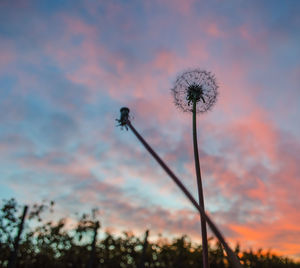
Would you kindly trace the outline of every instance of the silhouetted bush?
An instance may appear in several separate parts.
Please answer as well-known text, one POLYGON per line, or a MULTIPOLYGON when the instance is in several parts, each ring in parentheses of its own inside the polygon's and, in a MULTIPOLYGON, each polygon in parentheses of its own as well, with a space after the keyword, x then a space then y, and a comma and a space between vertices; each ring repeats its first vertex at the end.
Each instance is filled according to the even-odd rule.
MULTIPOLYGON (((75 225, 71 230, 66 228, 66 219, 62 219, 56 222, 50 221, 45 223, 42 218, 44 211, 52 211, 54 203, 52 202, 48 205, 35 205, 31 208, 26 221, 25 228, 20 241, 17 263, 17 267, 86 267, 89 262, 91 254, 91 245, 97 219, 90 214, 83 214, 75 225)), ((202 246, 191 242, 190 238, 185 235, 170 242, 162 238, 154 242, 149 242, 143 258, 144 262, 144 267, 172 267, 176 268, 185 267, 200 267, 202 263, 202 246)), ((129 232, 125 232, 120 236, 115 236, 107 232, 103 239, 98 239, 95 250, 95 258, 94 267, 114 268, 115 267, 137 267, 140 262, 143 249, 144 241, 140 238, 129 232)), ((13 244, 20 218, 20 207, 14 199, 4 200, 0 210, 0 267, 7 267, 10 255, 13 250, 13 244)), ((241 252, 238 245, 235 250, 238 254, 242 263, 245 267, 275 267, 300 267, 300 263, 295 263, 293 260, 275 255, 270 252, 265 253, 261 250, 255 251, 250 250, 241 252)), ((211 268, 224 268, 230 266, 222 248, 218 242, 214 247, 210 241, 209 246, 209 257, 211 268)))

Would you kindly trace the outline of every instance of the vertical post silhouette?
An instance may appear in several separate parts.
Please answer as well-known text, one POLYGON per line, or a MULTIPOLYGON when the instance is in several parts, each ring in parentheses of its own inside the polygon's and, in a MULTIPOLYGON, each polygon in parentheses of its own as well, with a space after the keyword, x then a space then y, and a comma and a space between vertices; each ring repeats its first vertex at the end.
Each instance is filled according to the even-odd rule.
POLYGON ((8 268, 12 268, 16 267, 17 260, 17 256, 18 252, 20 238, 24 227, 25 218, 27 213, 28 208, 29 207, 25 205, 23 211, 23 212, 19 226, 17 235, 14 242, 14 247, 9 260, 8 267, 8 268))
POLYGON ((92 247, 90 255, 90 258, 88 263, 87 268, 93 268, 95 264, 96 247, 97 238, 98 230, 100 226, 100 225, 99 221, 96 221, 94 228, 94 234, 92 243, 92 247))
POLYGON ((145 262, 146 252, 148 245, 148 240, 149 230, 146 230, 145 235, 144 242, 143 246, 142 253, 138 267, 139 268, 144 268, 145 266, 145 262))

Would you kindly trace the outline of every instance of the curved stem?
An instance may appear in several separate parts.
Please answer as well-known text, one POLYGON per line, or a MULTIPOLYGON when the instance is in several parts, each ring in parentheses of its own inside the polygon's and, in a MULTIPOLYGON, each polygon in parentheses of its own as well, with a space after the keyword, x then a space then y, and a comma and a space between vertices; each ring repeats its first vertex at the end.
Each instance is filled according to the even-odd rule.
MULTIPOLYGON (((193 102, 193 139, 194 151, 195 167, 197 180, 198 192, 199 203, 202 208, 205 209, 204 202, 203 191, 201 173, 200 168, 200 164, 198 152, 197 136, 196 115, 196 107, 197 103, 195 99, 193 102)), ((203 266, 204 268, 208 268, 209 267, 208 258, 208 250, 207 233, 206 222, 204 218, 200 213, 201 227, 202 238, 203 256, 203 266)))

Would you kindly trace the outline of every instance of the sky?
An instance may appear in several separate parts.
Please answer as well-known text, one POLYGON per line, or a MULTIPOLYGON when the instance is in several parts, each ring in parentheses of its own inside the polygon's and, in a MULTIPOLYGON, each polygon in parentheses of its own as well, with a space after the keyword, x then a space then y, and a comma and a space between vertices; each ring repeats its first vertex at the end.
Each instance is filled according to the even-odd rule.
POLYGON ((116 121, 121 107, 126 106, 131 109, 132 123, 193 194, 197 196, 192 143, 192 115, 175 107, 171 90, 178 74, 188 69, 198 68, 213 72, 219 86, 218 100, 212 110, 198 116, 198 141, 206 209, 232 246, 239 242, 242 248, 262 248, 291 257, 300 258, 300 126, 298 117, 300 113, 300 2, 291 0, 211 1, 189 0, 74 1, 68 0, 46 1, 0 0, 0 199, 15 197, 21 204, 31 204, 45 200, 55 200, 58 214, 72 218, 73 213, 99 208, 103 233, 106 228, 116 233, 128 229, 139 235, 150 227, 152 238, 160 234, 170 237, 187 234, 195 241, 201 241, 199 215, 179 190, 149 155, 131 132, 119 128, 116 121))

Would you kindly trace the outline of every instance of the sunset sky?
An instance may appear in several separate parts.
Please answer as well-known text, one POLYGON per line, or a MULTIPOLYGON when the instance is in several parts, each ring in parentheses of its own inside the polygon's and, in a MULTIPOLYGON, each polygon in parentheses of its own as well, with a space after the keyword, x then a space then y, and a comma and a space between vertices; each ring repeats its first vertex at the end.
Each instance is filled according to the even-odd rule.
POLYGON ((99 207, 103 233, 109 227, 114 233, 129 229, 139 235, 150 227, 153 238, 160 233, 169 237, 187 234, 195 241, 200 241, 200 229, 199 216, 183 195, 145 150, 131 132, 116 127, 120 107, 127 106, 131 109, 132 123, 174 171, 193 194, 197 196, 192 147, 191 113, 184 113, 175 107, 171 91, 178 74, 186 69, 199 68, 214 72, 219 86, 219 98, 212 111, 198 116, 198 140, 206 206, 208 212, 232 245, 239 241, 243 249, 260 247, 292 257, 300 258, 300 54, 300 0, 209 1, 187 0, 125 0, 88 1, 54 0, 42 1, 0 0, 0 199, 14 197, 22 204, 31 204, 44 200, 56 200, 57 215, 72 217, 76 211, 88 211, 95 207, 99 207))

